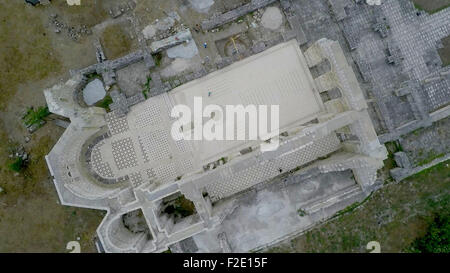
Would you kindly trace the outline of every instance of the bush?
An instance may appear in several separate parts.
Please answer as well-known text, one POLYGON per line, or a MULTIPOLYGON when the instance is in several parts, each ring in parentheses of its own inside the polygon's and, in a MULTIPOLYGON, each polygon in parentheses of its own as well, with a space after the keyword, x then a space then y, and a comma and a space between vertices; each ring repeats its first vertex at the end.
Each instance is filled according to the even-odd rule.
POLYGON ((33 108, 29 108, 26 114, 23 119, 24 119, 24 121, 25 125, 30 126, 35 124, 39 124, 42 120, 50 114, 48 107, 42 107, 42 106, 37 109, 38 110, 33 110, 33 108))
POLYGON ((25 162, 22 158, 18 157, 19 158, 16 158, 14 162, 9 165, 9 169, 16 172, 20 172, 25 166, 25 162))
POLYGON ((444 213, 446 214, 436 216, 431 224, 428 229, 426 234, 422 237, 415 240, 413 244, 412 251, 420 253, 450 253, 450 213, 444 213))
POLYGON ((113 101, 110 95, 106 95, 101 101, 96 104, 96 106, 106 109, 107 111, 111 111, 110 110, 109 106, 113 101))
POLYGON ((175 214, 175 216, 183 218, 191 215, 195 213, 195 206, 193 202, 181 195, 176 199, 169 205, 164 209, 164 212, 168 214, 175 214))
POLYGON ((156 66, 160 66, 161 64, 161 63, 163 56, 161 52, 157 52, 159 53, 155 53, 153 56, 155 63, 156 66))

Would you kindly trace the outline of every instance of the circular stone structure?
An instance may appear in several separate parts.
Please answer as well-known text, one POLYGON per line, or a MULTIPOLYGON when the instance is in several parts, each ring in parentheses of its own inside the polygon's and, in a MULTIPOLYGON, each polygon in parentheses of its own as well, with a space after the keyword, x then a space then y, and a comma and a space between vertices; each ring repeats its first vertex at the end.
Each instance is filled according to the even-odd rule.
POLYGON ((279 28, 281 25, 283 20, 281 12, 279 8, 275 7, 268 7, 264 12, 261 18, 261 22, 262 26, 266 28, 271 30, 275 30, 279 28))
POLYGON ((93 80, 87 84, 83 90, 83 99, 86 104, 90 106, 101 100, 105 97, 106 93, 105 89, 102 82, 98 79, 93 80))

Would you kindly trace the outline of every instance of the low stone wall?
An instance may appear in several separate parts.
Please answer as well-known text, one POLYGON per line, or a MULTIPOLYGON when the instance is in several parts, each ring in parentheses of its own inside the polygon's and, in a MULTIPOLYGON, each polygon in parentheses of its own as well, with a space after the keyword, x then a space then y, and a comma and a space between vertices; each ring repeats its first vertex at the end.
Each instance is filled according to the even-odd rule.
POLYGON ((260 8, 262 8, 278 0, 253 0, 251 3, 241 6, 235 9, 229 11, 218 16, 212 17, 202 22, 201 26, 203 30, 210 30, 227 23, 231 22, 244 15, 260 8))
POLYGON ((390 171, 391 176, 393 177, 396 182, 400 181, 410 176, 420 172, 424 170, 434 166, 442 162, 444 162, 450 159, 450 153, 449 153, 444 156, 439 158, 438 158, 427 164, 413 168, 400 168, 402 167, 395 168, 390 171))

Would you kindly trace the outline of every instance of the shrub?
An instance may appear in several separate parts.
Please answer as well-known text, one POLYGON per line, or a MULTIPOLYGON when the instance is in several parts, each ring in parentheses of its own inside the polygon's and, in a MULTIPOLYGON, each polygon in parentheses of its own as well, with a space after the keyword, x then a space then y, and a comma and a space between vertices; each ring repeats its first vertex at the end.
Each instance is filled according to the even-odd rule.
POLYGON ((9 169, 15 172, 20 172, 25 166, 25 161, 21 158, 19 157, 15 159, 13 163, 9 164, 9 169))
POLYGON ((450 213, 444 213, 446 214, 436 216, 433 221, 429 227, 425 236, 416 239, 413 244, 412 249, 413 252, 424 253, 450 253, 450 213))

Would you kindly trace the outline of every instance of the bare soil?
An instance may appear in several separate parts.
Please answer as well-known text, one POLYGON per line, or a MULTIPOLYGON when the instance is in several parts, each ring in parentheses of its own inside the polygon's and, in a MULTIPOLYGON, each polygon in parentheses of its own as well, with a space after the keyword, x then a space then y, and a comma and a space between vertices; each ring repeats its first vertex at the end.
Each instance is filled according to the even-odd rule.
POLYGON ((94 25, 105 19, 106 15, 100 7, 102 1, 88 1, 82 6, 68 6, 64 0, 54 0, 50 6, 31 6, 20 0, 8 0, 0 3, 0 74, 0 187, 4 190, 0 195, 0 252, 67 252, 66 247, 67 242, 76 240, 79 236, 82 252, 95 252, 94 239, 95 231, 101 220, 104 213, 100 211, 67 207, 60 205, 55 189, 46 165, 44 156, 48 153, 63 132, 62 128, 57 127, 50 121, 35 133, 29 135, 21 119, 27 108, 32 106, 36 107, 45 105, 43 90, 62 80, 67 80, 69 70, 83 67, 96 62, 92 40, 92 36, 84 36, 77 41, 72 40, 65 32, 56 33, 49 16, 56 13, 58 20, 70 26, 94 25), (30 156, 30 162, 25 170, 20 173, 13 172, 8 167, 11 162, 9 148, 13 145, 23 145, 30 156), (26 144, 25 137, 30 137, 30 141, 26 144))

